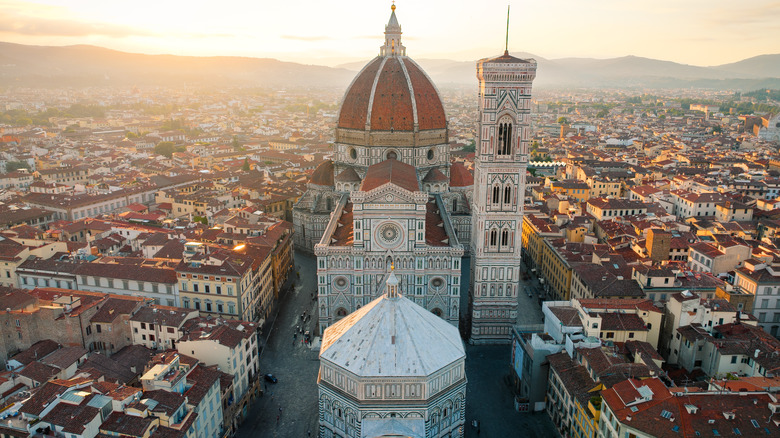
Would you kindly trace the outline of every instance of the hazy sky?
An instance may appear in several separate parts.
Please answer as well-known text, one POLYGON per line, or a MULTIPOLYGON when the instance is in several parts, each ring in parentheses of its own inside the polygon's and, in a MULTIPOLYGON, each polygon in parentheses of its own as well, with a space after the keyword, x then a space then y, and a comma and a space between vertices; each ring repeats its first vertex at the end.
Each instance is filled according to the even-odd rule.
MULTIPOLYGON (((543 58, 580 57, 604 58, 633 55, 697 65, 715 65, 732 62, 757 55, 780 52, 780 0, 752 0, 745 2, 726 0, 542 0, 532 1, 480 0, 398 0, 396 13, 404 33, 403 39, 409 55, 416 58, 439 58, 473 60, 503 51, 507 3, 511 5, 510 50, 527 52, 543 58)), ((0 41, 46 45, 90 44, 131 52, 191 55, 232 55, 276 58, 288 61, 331 65, 354 60, 367 60, 377 54, 390 13, 390 1, 364 0, 225 0, 213 1, 191 0, 0 0, 0 41)))

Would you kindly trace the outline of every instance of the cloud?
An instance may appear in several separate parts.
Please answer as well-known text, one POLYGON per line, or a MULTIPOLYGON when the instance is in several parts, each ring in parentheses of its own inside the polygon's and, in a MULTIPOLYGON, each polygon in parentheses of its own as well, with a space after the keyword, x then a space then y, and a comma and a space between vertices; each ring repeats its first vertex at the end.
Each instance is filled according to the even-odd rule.
MULTIPOLYGON (((327 36, 310 36, 288 35, 281 35, 281 38, 289 40, 310 42, 327 41, 340 39, 335 37, 327 36)), ((382 36, 376 35, 348 36, 350 40, 364 39, 377 40, 381 40, 382 36)), ((404 37, 405 40, 410 40, 415 38, 404 37)))
POLYGON ((104 36, 118 38, 133 36, 152 36, 158 34, 148 31, 128 26, 99 23, 84 22, 75 20, 54 19, 28 16, 24 14, 13 13, 4 17, 0 24, 0 33, 6 33, 29 36, 58 36, 69 37, 104 36))
POLYGON ((714 13, 711 21, 718 26, 739 26, 768 24, 775 27, 780 19, 780 2, 775 1, 772 1, 761 4, 753 4, 748 7, 743 4, 737 3, 733 4, 732 9, 721 8, 712 10, 714 13))
POLYGON ((327 36, 304 36, 286 35, 282 35, 281 38, 283 39, 299 41, 313 42, 322 41, 332 40, 334 38, 327 36))

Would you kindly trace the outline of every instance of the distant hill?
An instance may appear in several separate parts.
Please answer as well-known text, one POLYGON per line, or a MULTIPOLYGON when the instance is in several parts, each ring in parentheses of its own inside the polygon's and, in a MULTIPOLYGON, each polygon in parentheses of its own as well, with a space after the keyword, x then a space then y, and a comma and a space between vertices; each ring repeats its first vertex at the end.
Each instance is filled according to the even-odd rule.
MULTIPOLYGON (((536 59, 538 66, 536 85, 544 87, 564 87, 568 86, 585 87, 651 87, 670 88, 683 87, 755 89, 755 87, 777 87, 780 82, 780 55, 764 55, 735 63, 711 67, 703 67, 633 56, 628 56, 608 59, 576 58, 547 59, 527 53, 512 53, 515 57, 536 59)), ((465 62, 424 58, 415 60, 421 65, 437 84, 476 84, 476 61, 465 62)), ((348 63, 337 67, 357 71, 366 63, 348 63)))
MULTIPOLYGON (((60 86, 131 85, 175 85, 186 83, 191 85, 292 87, 307 86, 346 87, 354 76, 369 60, 340 65, 335 68, 286 62, 273 59, 241 57, 201 57, 166 55, 151 55, 128 53, 87 45, 57 47, 24 45, 0 42, 0 85, 60 86)), ((512 53, 516 57, 536 59, 539 64, 536 85, 542 87, 650 87, 667 88, 688 87, 750 90, 763 87, 780 88, 780 54, 758 56, 734 63, 708 67, 702 67, 633 56, 606 59, 578 58, 547 59, 527 53, 512 53)), ((421 58, 416 60, 438 85, 476 85, 475 61, 458 61, 421 58)))
POLYGON ((346 86, 353 75, 351 71, 321 66, 300 64, 270 59, 239 57, 204 57, 133 54, 87 45, 57 47, 24 45, 0 42, 0 85, 18 84, 23 85, 50 86, 72 85, 79 86, 112 85, 169 85, 187 83, 204 85, 289 86, 346 86))
POLYGON ((771 54, 767 55, 761 55, 733 63, 713 67, 719 70, 739 74, 754 75, 758 77, 776 77, 780 76, 780 54, 771 54))

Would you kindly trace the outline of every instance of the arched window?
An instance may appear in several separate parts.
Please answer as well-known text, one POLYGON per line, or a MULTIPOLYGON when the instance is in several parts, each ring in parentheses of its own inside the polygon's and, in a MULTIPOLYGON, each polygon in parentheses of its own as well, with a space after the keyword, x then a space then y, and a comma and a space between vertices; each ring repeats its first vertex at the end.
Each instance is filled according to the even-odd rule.
POLYGON ((332 198, 328 197, 326 200, 326 209, 328 210, 332 210, 332 198))
POLYGON ((490 233, 490 244, 491 246, 495 246, 497 243, 497 230, 493 229, 490 233))
POLYGON ((500 119, 498 130, 498 134, 497 155, 511 155, 512 151, 512 125, 511 120, 507 117, 500 119))
POLYGON ((501 238, 501 246, 508 246, 509 238, 509 231, 505 229, 502 231, 501 238))
POLYGON ((499 203, 499 199, 500 191, 498 186, 494 186, 493 188, 492 195, 492 202, 495 204, 499 203))
POLYGON ((452 210, 453 212, 457 210, 457 204, 458 206, 457 198, 454 198, 452 202, 452 210))
POLYGON ((504 189, 504 204, 510 204, 511 202, 511 187, 510 185, 506 185, 504 189))

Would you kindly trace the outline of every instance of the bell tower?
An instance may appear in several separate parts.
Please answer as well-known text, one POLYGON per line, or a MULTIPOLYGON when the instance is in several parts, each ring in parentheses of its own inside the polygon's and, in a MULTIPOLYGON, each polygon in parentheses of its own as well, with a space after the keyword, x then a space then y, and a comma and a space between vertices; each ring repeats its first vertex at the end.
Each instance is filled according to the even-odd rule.
POLYGON ((525 178, 528 159, 532 83, 535 77, 537 65, 535 59, 525 60, 513 57, 506 50, 501 57, 480 60, 477 64, 477 75, 479 83, 479 119, 478 138, 475 155, 474 190, 472 204, 471 277, 469 303, 471 315, 471 343, 508 343, 511 338, 511 326, 515 324, 518 310, 519 281, 521 274, 521 229, 525 188, 525 178))

